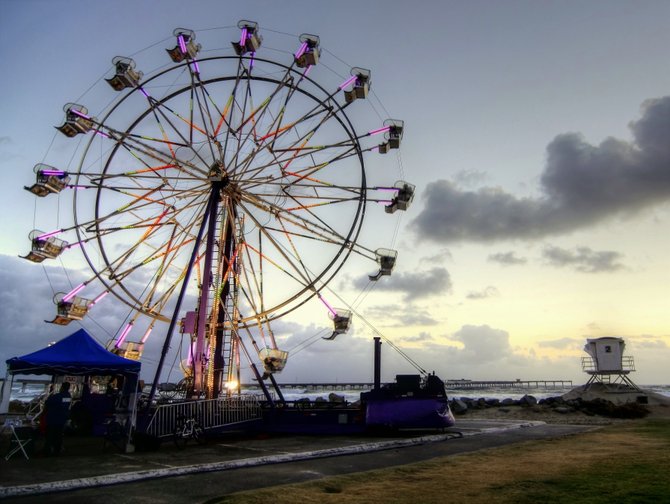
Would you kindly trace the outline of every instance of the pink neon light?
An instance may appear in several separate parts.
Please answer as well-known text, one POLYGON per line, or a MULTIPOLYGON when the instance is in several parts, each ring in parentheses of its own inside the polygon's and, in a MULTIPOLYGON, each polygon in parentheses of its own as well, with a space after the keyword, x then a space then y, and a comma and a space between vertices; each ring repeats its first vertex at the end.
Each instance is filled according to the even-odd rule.
POLYGON ((337 314, 336 310, 329 305, 320 295, 318 296, 321 301, 327 308, 333 316, 337 316, 337 314))
POLYGON ((313 67, 313 65, 308 65, 308 66, 305 70, 303 74, 303 78, 307 76, 313 67))
POLYGON ((145 343, 152 331, 153 327, 149 327, 145 333, 141 340, 141 343, 145 343))
POLYGON ((150 98, 150 96, 143 88, 139 88, 141 92, 146 98, 150 98))
POLYGON ((305 53, 308 47, 308 43, 306 41, 304 42, 303 42, 301 46, 295 55, 295 58, 298 59, 305 53))
POLYGON ((64 248, 68 249, 80 246, 83 247, 85 244, 85 242, 81 241, 80 242, 76 242, 68 245, 64 248))
POLYGON ((66 295, 62 298, 62 302, 67 302, 71 299, 78 293, 82 290, 83 290, 86 285, 85 283, 82 283, 71 291, 66 295))
POLYGON ((89 306, 92 306, 96 304, 101 300, 107 295, 109 294, 109 291, 105 291, 99 295, 91 302, 89 306))
POLYGON ((125 339, 128 334, 132 328, 133 324, 132 323, 128 323, 120 335, 115 346, 117 349, 121 346, 125 339))
POLYGON ((245 47, 247 38, 247 28, 245 27, 242 29, 240 41, 240 46, 245 47))
POLYGON ((41 175, 48 176, 57 176, 61 177, 67 175, 67 172, 65 172, 61 170, 42 170, 39 172, 41 175))
POLYGON ((111 137, 109 135, 99 130, 98 129, 95 133, 103 137, 107 138, 111 137))
POLYGON ((88 116, 73 108, 71 108, 70 107, 69 112, 88 120, 92 119, 88 116))
POLYGON ((45 234, 39 235, 36 239, 39 241, 43 241, 62 232, 63 230, 61 229, 59 230, 54 231, 47 233, 43 233, 45 234))
POLYGON ((385 127, 370 131, 368 134, 369 135, 374 135, 386 132, 390 130, 391 128, 391 126, 386 126, 388 127, 385 127))
POLYGON ((194 72, 198 74, 200 73, 200 71, 198 63, 196 60, 193 60, 193 62, 194 72))
POLYGON ((180 49, 183 54, 187 54, 187 50, 185 42, 183 35, 180 34, 178 37, 178 41, 180 49))
POLYGON ((342 90, 343 89, 351 84, 357 80, 358 76, 354 75, 347 79, 345 82, 340 85, 338 89, 342 90))
POLYGON ((251 55, 250 63, 249 65, 249 69, 252 69, 253 67, 255 55, 255 52, 252 52, 251 55))

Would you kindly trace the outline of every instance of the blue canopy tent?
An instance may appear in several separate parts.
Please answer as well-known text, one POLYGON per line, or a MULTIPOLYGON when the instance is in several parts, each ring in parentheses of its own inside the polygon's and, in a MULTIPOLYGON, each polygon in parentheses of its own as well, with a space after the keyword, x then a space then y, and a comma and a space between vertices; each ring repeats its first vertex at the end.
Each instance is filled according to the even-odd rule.
MULTIPOLYGON (((83 328, 53 344, 35 352, 7 360, 7 374, 13 376, 17 374, 22 375, 40 375, 45 374, 55 376, 67 375, 74 376, 109 375, 122 375, 126 378, 125 383, 134 389, 138 380, 141 366, 140 362, 124 358, 111 353, 91 337, 83 328)), ((1 412, 6 412, 11 390, 11 381, 5 380, 3 390, 1 412)))
POLYGON ((8 373, 15 374, 84 375, 109 375, 120 374, 138 376, 141 366, 140 362, 124 358, 111 353, 96 341, 83 329, 79 329, 78 331, 50 346, 29 354, 7 360, 8 373))

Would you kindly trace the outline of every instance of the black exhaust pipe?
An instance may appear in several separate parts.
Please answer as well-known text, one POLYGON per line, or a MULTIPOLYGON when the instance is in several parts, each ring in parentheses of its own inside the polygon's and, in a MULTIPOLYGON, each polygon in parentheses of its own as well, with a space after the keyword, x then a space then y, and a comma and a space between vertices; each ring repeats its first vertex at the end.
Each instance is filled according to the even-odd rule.
POLYGON ((380 337, 374 337, 374 386, 373 390, 379 391, 381 387, 381 345, 382 345, 380 337))

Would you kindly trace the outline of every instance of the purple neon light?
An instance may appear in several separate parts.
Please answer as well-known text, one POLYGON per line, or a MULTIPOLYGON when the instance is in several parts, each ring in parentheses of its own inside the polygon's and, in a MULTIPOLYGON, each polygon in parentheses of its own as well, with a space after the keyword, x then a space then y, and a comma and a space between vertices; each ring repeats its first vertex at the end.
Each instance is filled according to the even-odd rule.
POLYGON ((187 49, 184 38, 182 34, 181 33, 178 37, 178 42, 180 49, 183 54, 185 54, 187 53, 187 49))
POLYGON ((193 64, 194 72, 198 74, 200 73, 200 71, 198 63, 196 60, 193 60, 193 64))
POLYGON ((67 175, 67 172, 60 170, 41 170, 39 173, 44 176, 55 176, 62 177, 67 175))
POLYGON ((391 128, 391 126, 387 126, 385 127, 384 127, 368 132, 368 135, 374 135, 386 132, 390 130, 391 128))
POLYGON ((62 232, 63 231, 61 228, 60 230, 56 230, 48 233, 45 233, 36 237, 36 240, 41 241, 45 240, 62 232))
POLYGON ((83 290, 86 285, 85 283, 82 283, 67 294, 62 298, 62 302, 67 302, 71 299, 78 293, 82 290, 83 290))
POLYGON ((145 343, 152 331, 153 327, 149 327, 145 333, 141 340, 141 343, 145 343))
POLYGON ((107 134, 99 130, 98 130, 94 133, 102 137, 109 138, 111 137, 107 134))
POLYGON ((146 98, 150 98, 150 95, 141 87, 139 88, 141 92, 146 98))
POLYGON ((243 27, 245 28, 242 28, 240 40, 240 46, 245 47, 247 38, 247 27, 243 27))
POLYGON ((90 303, 89 307, 91 307, 96 304, 109 294, 109 291, 105 291, 99 295, 90 303))
POLYGON ((304 72, 303 73, 302 78, 307 77, 309 73, 313 67, 313 65, 308 65, 304 72))
POLYGON ((249 69, 252 69, 254 64, 255 52, 252 52, 251 55, 250 63, 249 65, 249 69))
POLYGON ((342 90, 343 89, 351 84, 357 80, 358 76, 354 75, 349 78, 344 82, 340 85, 338 89, 342 90))
POLYGON ((304 41, 295 55, 295 58, 298 59, 306 52, 308 47, 308 44, 305 40, 305 43, 304 41))
POLYGON ((119 337, 116 344, 115 345, 116 348, 119 348, 123 343, 126 337, 132 328, 133 327, 133 323, 131 322, 127 324, 122 332, 119 337))
POLYGON ((329 311, 333 316, 337 316, 337 313, 335 309, 330 306, 328 302, 327 303, 323 297, 319 295, 318 297, 322 303, 326 306, 329 311))
POLYGON ((67 245, 65 248, 68 249, 73 248, 79 246, 83 247, 85 244, 85 242, 81 241, 67 245))
POLYGON ((85 119, 90 120, 91 118, 91 117, 73 108, 71 108, 70 107, 69 112, 85 119))

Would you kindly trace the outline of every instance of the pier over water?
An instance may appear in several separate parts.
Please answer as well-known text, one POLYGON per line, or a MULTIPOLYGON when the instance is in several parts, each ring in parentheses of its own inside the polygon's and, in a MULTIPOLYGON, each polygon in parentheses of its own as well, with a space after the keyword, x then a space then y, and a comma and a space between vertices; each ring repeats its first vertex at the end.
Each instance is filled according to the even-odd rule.
MULTIPOLYGON (((573 386, 572 380, 526 380, 492 381, 454 380, 445 380, 444 385, 447 390, 510 389, 531 389, 535 388, 552 389, 559 389, 573 386)), ((282 390, 302 390, 306 392, 325 390, 332 390, 345 391, 349 390, 358 391, 362 391, 371 390, 374 385, 372 382, 323 382, 321 383, 283 383, 279 385, 282 390)), ((248 390, 257 388, 257 384, 250 383, 241 385, 243 389, 248 390)))

